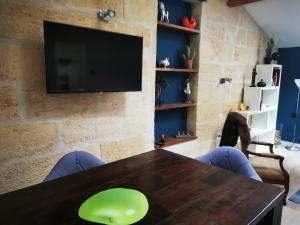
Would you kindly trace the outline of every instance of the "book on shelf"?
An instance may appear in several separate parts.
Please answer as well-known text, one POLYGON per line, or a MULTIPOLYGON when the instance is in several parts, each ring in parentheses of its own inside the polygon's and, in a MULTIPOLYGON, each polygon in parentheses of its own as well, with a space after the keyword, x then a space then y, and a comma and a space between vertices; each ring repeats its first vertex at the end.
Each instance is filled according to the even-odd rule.
POLYGON ((280 70, 279 69, 275 69, 273 70, 272 79, 272 86, 279 86, 280 76, 280 70))

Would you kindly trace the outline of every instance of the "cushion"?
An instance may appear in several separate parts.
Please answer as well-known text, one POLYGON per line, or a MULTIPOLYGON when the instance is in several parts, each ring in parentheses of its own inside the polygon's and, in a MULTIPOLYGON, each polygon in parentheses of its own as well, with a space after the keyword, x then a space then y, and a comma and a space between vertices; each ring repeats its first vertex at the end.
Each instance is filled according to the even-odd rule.
POLYGON ((282 171, 280 167, 279 160, 274 159, 272 158, 268 158, 256 156, 251 156, 249 159, 252 165, 256 171, 263 180, 273 180, 280 183, 284 182, 285 179, 282 171))

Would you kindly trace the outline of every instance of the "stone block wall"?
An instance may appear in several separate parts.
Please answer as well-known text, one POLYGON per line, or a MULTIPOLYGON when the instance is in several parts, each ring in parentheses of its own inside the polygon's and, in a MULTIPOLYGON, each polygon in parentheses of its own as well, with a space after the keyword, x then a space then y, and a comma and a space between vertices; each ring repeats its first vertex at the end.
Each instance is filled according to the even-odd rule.
MULTIPOLYGON (((156 36, 157 0, 50 0, 46 1, 34 0, 0 0, 0 193, 7 192, 41 182, 60 157, 73 150, 83 150, 91 152, 106 162, 113 161, 153 149, 154 121, 154 104, 156 44, 156 36), (42 21, 47 20, 98 29, 135 35, 144 36, 143 63, 143 75, 142 92, 95 94, 46 94, 45 85, 42 21), (97 20, 96 13, 99 8, 116 10, 117 18, 108 23, 97 20)), ((189 126, 196 130, 198 139, 189 143, 172 146, 168 149, 188 156, 195 157, 211 150, 216 146, 215 137, 221 130, 226 115, 229 110, 235 110, 241 99, 242 87, 250 83, 252 67, 261 60, 266 36, 242 7, 228 8, 225 0, 209 0, 193 8, 193 14, 200 18, 201 35, 196 44, 200 46, 196 64, 199 64, 199 74, 193 80, 195 89, 194 98, 197 103, 196 109, 190 112, 189 126), (232 83, 219 84, 220 77, 229 77, 233 79, 232 83)))
POLYGON ((238 110, 238 105, 242 99, 242 91, 244 86, 250 84, 253 67, 258 63, 262 63, 264 48, 267 37, 243 7, 237 7, 231 8, 226 5, 227 0, 208 0, 207 3, 202 5, 200 49, 198 86, 196 131, 200 145, 208 151, 214 148, 216 143, 217 134, 221 132, 227 113, 231 110, 238 110), (219 79, 223 77, 233 78, 231 83, 219 84, 219 79))
MULTIPOLYGON (((75 150, 83 150, 91 152, 106 162, 110 162, 144 152, 153 149, 154 117, 154 85, 155 69, 157 4, 155 0, 52 0, 45 1, 32 0, 0 0, 0 7, 0 152, 0 193, 10 191, 41 182, 60 157, 66 153, 75 150), (46 94, 45 85, 43 38, 42 20, 53 21, 91 28, 140 36, 144 37, 143 60, 143 80, 141 92, 111 93, 100 95, 96 93, 66 94, 46 94), (99 8, 116 10, 117 18, 108 23, 98 20, 96 14, 99 8)), ((116 60, 121 60, 116 55, 116 60)))

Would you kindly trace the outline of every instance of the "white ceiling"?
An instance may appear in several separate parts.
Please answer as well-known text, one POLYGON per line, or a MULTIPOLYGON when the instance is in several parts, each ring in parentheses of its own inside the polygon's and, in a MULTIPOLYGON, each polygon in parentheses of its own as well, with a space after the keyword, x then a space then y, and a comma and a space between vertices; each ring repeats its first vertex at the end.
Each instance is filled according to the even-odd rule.
POLYGON ((276 46, 280 48, 293 47, 300 47, 300 0, 264 0, 262 1, 249 4, 244 6, 249 13, 257 23, 264 31, 269 37, 274 39, 276 46))

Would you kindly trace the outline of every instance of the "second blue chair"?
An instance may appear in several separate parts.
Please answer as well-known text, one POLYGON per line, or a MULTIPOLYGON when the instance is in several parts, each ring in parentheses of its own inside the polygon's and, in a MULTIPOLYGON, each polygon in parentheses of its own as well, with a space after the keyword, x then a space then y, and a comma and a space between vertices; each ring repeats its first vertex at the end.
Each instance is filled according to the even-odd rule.
POLYGON ((44 181, 49 181, 55 179, 72 174, 86 170, 90 169, 94 167, 103 165, 105 163, 93 155, 87 152, 81 151, 75 151, 65 155, 58 161, 54 167, 47 176, 44 181))
POLYGON ((221 168, 235 172, 246 177, 261 181, 261 179, 251 165, 249 161, 243 153, 237 149, 236 149, 232 147, 224 146, 225 147, 220 147, 209 153, 200 157, 196 158, 198 161, 221 168))

